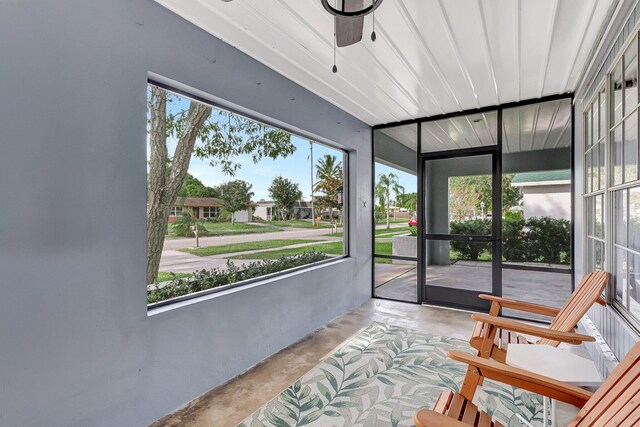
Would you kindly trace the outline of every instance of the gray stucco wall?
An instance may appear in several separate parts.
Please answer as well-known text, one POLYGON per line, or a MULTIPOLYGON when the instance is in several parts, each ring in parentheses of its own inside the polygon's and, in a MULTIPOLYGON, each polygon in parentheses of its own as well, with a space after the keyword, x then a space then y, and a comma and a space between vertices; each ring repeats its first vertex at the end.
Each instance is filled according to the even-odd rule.
POLYGON ((137 426, 149 423, 248 368, 368 298, 371 285, 371 212, 360 208, 371 193, 370 127, 185 21, 150 0, 85 0, 81 1, 7 0, 0 3, 0 168, 0 198, 4 206, 0 230, 0 385, 0 426, 137 426), (145 286, 145 159, 146 81, 150 72, 236 104, 307 132, 310 137, 343 145, 350 150, 351 258, 279 279, 227 292, 147 316, 145 286))

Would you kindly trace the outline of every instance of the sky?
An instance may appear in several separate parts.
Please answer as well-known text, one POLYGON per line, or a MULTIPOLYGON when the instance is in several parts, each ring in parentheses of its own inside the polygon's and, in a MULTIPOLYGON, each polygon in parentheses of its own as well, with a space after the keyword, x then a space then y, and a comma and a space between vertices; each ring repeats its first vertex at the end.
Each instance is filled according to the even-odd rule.
MULTIPOLYGON (((303 200, 311 200, 311 168, 310 145, 308 140, 292 135, 291 142, 296 148, 295 152, 285 158, 272 159, 264 158, 255 165, 250 155, 243 155, 236 157, 235 161, 241 165, 234 176, 225 175, 219 166, 213 167, 207 159, 203 160, 192 155, 188 172, 207 186, 214 187, 231 180, 242 180, 252 184, 252 190, 255 194, 251 200, 257 201, 261 199, 270 200, 268 188, 277 176, 288 178, 298 185, 303 194, 303 200)), ((337 157, 339 162, 343 162, 343 152, 319 143, 313 142, 314 179, 316 172, 315 164, 325 155, 332 155, 337 157)), ((172 95, 167 105, 167 113, 175 113, 188 109, 190 99, 172 95)), ((167 140, 167 147, 170 157, 174 153, 176 146, 176 141, 173 137, 167 140)), ((214 108, 209 120, 215 120, 219 116, 218 111, 214 108)), ((149 161, 149 142, 147 138, 147 158, 149 161)))
POLYGON ((403 171, 384 165, 380 163, 375 163, 375 169, 376 179, 381 174, 386 174, 393 173, 398 176, 398 181, 401 186, 404 187, 404 193, 410 193, 417 192, 417 177, 403 171))
MULTIPOLYGON (((219 167, 212 167, 207 160, 203 160, 193 157, 190 164, 189 171, 193 176, 199 179, 207 186, 215 186, 230 180, 239 179, 253 184, 252 190, 255 194, 252 200, 257 201, 261 199, 270 200, 268 189, 273 179, 279 176, 285 177, 298 184, 303 194, 303 200, 310 200, 311 192, 311 171, 310 148, 309 141, 293 135, 291 141, 297 150, 286 158, 270 159, 262 159, 256 165, 248 154, 236 158, 241 167, 234 177, 226 176, 219 167)), ((323 155, 335 155, 341 162, 342 152, 314 142, 313 147, 314 164, 323 155)), ((313 173, 315 178, 316 170, 314 165, 313 173)))
MULTIPOLYGON (((303 194, 303 200, 311 200, 311 170, 310 145, 307 139, 292 135, 291 142, 296 148, 295 152, 285 158, 280 157, 274 160, 267 158, 261 160, 255 165, 250 155, 237 156, 236 160, 241 166, 234 176, 225 175, 219 166, 212 167, 208 161, 192 156, 188 172, 208 186, 214 187, 231 180, 239 179, 251 183, 254 194, 253 200, 257 201, 261 199, 270 200, 268 188, 276 176, 283 176, 298 184, 303 194)), ((380 164, 376 164, 376 174, 393 172, 398 175, 400 184, 405 188, 405 193, 416 192, 416 177, 380 164)), ((313 142, 314 179, 316 172, 315 165, 319 159, 325 155, 335 155, 341 162, 343 151, 318 143, 313 142)), ((186 98, 175 97, 173 102, 167 104, 167 112, 176 112, 187 109, 190 101, 186 98)), ((175 150, 176 144, 175 139, 168 139, 167 146, 170 157, 175 150)), ((219 116, 214 108, 210 121, 219 116)), ((147 156, 149 156, 149 141, 147 141, 147 156)))

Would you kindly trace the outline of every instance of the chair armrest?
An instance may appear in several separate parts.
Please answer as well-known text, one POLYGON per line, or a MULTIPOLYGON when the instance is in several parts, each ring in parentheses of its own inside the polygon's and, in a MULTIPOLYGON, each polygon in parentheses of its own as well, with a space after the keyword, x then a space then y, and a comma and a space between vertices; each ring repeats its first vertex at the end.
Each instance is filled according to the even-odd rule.
POLYGON ((508 308, 553 317, 557 316, 561 309, 531 303, 508 299, 492 295, 484 294, 480 294, 479 298, 497 303, 504 308, 508 308))
POLYGON ((484 377, 517 387, 577 406, 581 408, 592 395, 592 393, 581 388, 541 375, 522 369, 514 367, 488 359, 481 358, 462 351, 452 350, 448 352, 448 357, 452 359, 469 365, 470 369, 476 369, 484 377))
POLYGON ((418 411, 414 417, 414 422, 417 427, 469 427, 469 425, 455 419, 431 410, 424 409, 419 411, 418 411))
POLYGON ((476 313, 471 315, 471 319, 484 323, 490 324, 502 329, 557 341, 573 344, 580 344, 587 341, 595 341, 594 337, 587 335, 579 334, 571 332, 564 332, 536 326, 510 319, 476 313))

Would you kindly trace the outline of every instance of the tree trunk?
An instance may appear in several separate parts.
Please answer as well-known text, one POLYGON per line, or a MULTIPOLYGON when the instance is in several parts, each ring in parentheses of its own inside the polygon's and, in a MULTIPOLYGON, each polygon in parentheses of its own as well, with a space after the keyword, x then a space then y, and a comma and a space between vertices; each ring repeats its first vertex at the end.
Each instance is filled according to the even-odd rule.
POLYGON ((168 163, 166 112, 167 96, 163 89, 152 86, 149 103, 150 117, 150 151, 148 189, 147 240, 147 284, 156 282, 164 241, 167 230, 167 218, 186 177, 193 149, 200 129, 211 113, 211 107, 191 101, 184 130, 178 141, 172 161, 168 163))
POLYGON ((389 195, 387 195, 386 200, 386 229, 389 230, 390 228, 390 224, 389 207, 390 207, 389 204, 390 204, 389 195))

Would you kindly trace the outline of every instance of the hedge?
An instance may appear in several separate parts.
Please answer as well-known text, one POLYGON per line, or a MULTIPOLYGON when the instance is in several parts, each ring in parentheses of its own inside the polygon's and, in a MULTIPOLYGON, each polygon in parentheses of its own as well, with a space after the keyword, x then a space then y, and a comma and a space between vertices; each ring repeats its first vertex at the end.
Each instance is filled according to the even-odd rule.
POLYGON ((152 284, 148 292, 148 304, 157 302, 205 290, 219 287, 246 280, 328 259, 330 257, 324 253, 310 251, 299 255, 291 256, 284 256, 276 260, 265 260, 253 262, 238 267, 231 261, 227 261, 226 269, 217 268, 209 270, 196 271, 190 278, 176 278, 159 288, 152 284))
MULTIPOLYGON (((503 218, 502 254, 505 261, 514 262, 537 262, 553 264, 570 264, 570 221, 563 219, 556 219, 548 217, 534 217, 527 220, 520 218, 503 218)), ((450 223, 451 234, 470 235, 491 235, 491 220, 472 220, 470 221, 454 222, 450 223)), ((460 259, 475 260, 484 252, 490 251, 491 245, 487 243, 483 243, 464 241, 451 241, 451 248, 459 253, 460 259)))

